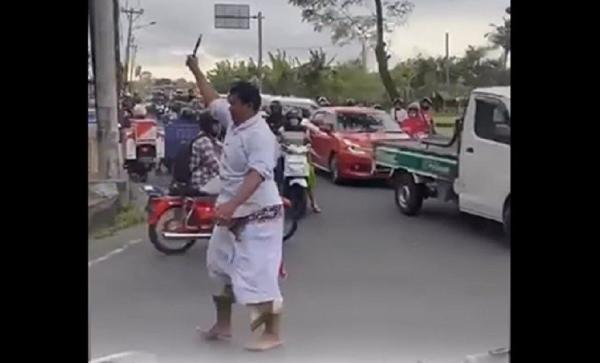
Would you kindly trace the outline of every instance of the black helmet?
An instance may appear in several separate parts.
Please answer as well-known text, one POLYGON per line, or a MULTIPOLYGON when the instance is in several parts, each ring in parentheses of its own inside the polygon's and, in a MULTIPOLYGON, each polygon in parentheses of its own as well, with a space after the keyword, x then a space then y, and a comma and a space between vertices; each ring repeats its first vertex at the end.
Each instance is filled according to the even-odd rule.
POLYGON ((286 117, 288 120, 292 119, 296 119, 300 120, 302 119, 302 115, 300 111, 298 109, 294 108, 292 108, 286 113, 286 117))
POLYGON ((193 120, 195 117, 196 116, 194 110, 188 107, 182 109, 180 115, 182 119, 193 120))
POLYGON ((350 98, 348 98, 345 103, 346 106, 354 106, 356 105, 356 101, 354 99, 350 98))
POLYGON ((281 101, 275 100, 271 102, 269 106, 270 111, 273 112, 279 111, 280 113, 282 110, 282 106, 280 102, 281 101))

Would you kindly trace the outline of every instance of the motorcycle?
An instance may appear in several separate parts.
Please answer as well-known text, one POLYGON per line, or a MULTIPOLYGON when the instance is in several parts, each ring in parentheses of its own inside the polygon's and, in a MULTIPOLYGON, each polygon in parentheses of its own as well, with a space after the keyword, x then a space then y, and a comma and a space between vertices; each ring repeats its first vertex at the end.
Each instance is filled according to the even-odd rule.
MULTIPOLYGON (((148 230, 150 241, 157 250, 167 255, 183 254, 195 244, 196 240, 201 239, 207 240, 211 237, 215 222, 214 210, 217 196, 208 194, 195 197, 188 197, 172 191, 170 193, 156 186, 150 185, 144 185, 143 190, 148 196, 148 201, 146 209, 148 216, 148 230)), ((284 241, 288 240, 295 232, 297 228, 297 222, 295 218, 291 218, 287 211, 293 206, 288 199, 282 198, 285 210, 284 241)))
MULTIPOLYGON (((308 190, 308 179, 310 171, 310 167, 308 159, 308 155, 310 148, 310 144, 296 143, 290 142, 289 134, 288 132, 282 143, 283 159, 283 195, 291 201, 293 208, 291 212, 295 219, 299 219, 305 216, 307 208, 308 190)), ((300 133, 299 139, 304 140, 304 133, 300 133)))
POLYGON ((142 182, 145 182, 149 173, 156 165, 160 159, 164 157, 164 129, 158 126, 156 121, 152 119, 130 119, 130 127, 122 129, 124 144, 124 149, 125 161, 124 166, 134 181, 138 179, 142 182))

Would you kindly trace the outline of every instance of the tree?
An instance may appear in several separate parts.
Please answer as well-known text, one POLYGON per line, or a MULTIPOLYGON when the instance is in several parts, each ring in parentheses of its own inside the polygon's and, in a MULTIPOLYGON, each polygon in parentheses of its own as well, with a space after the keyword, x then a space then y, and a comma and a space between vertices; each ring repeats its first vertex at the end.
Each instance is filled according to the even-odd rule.
POLYGON ((310 57, 308 61, 298 67, 298 77, 306 89, 307 94, 311 96, 316 96, 319 92, 324 93, 326 87, 324 84, 331 73, 331 65, 335 58, 335 57, 328 60, 325 52, 321 49, 317 50, 309 50, 310 57))
POLYGON ((263 67, 266 69, 263 69, 265 89, 268 93, 272 93, 282 95, 291 95, 294 91, 296 80, 296 72, 294 64, 298 60, 294 60, 288 57, 285 51, 276 50, 278 51, 276 53, 268 52, 268 56, 272 67, 263 67))
POLYGON ((510 30, 511 26, 510 11, 510 7, 506 7, 505 11, 508 16, 503 17, 504 24, 500 25, 490 24, 490 25, 494 30, 484 35, 492 44, 494 49, 502 48, 503 52, 503 56, 502 65, 505 70, 507 67, 507 62, 508 56, 511 50, 511 43, 510 30))
POLYGON ((351 15, 351 10, 356 10, 360 7, 364 10, 370 0, 288 0, 291 4, 302 8, 302 19, 313 24, 315 31, 321 31, 325 28, 330 28, 333 43, 343 45, 350 41, 358 39, 363 43, 363 48, 367 42, 371 45, 375 44, 375 52, 380 76, 390 98, 396 98, 398 93, 388 70, 388 63, 389 56, 386 51, 386 44, 384 40, 384 34, 392 31, 394 26, 402 24, 415 6, 408 0, 373 0, 376 9, 375 13, 361 14, 355 13, 351 15), (385 18, 383 12, 384 7, 386 11, 385 18))

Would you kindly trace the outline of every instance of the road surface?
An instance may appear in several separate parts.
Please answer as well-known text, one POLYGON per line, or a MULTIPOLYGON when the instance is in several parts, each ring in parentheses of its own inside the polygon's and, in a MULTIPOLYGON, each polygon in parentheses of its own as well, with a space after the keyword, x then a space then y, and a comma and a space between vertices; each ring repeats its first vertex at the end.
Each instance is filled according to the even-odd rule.
POLYGON ((205 343, 195 335, 195 325, 211 326, 213 312, 205 266, 205 243, 200 242, 184 256, 165 256, 155 251, 147 240, 145 226, 134 227, 108 239, 90 242, 89 287, 91 353, 93 358, 126 351, 141 351, 156 354, 159 362, 380 362, 440 363, 460 362, 465 355, 509 345, 510 248, 504 243, 500 228, 459 214, 454 205, 427 201, 420 217, 411 218, 401 215, 393 204, 392 191, 381 186, 364 185, 336 186, 319 177, 317 195, 323 211, 321 215, 309 214, 284 250, 289 277, 283 284, 286 309, 283 324, 284 347, 267 353, 250 353, 243 350, 243 344, 250 337, 247 310, 243 307, 234 307, 233 340, 228 343, 205 343), (102 260, 106 253, 126 246, 102 260))

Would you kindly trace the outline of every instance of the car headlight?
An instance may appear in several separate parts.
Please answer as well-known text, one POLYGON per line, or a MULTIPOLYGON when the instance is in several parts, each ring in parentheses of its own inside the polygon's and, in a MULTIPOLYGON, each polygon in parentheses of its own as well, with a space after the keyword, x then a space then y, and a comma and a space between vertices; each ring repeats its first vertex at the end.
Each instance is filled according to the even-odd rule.
POLYGON ((345 140, 344 142, 347 147, 348 151, 349 151, 354 154, 359 155, 366 155, 373 151, 372 150, 371 148, 366 148, 356 144, 350 141, 345 140))

